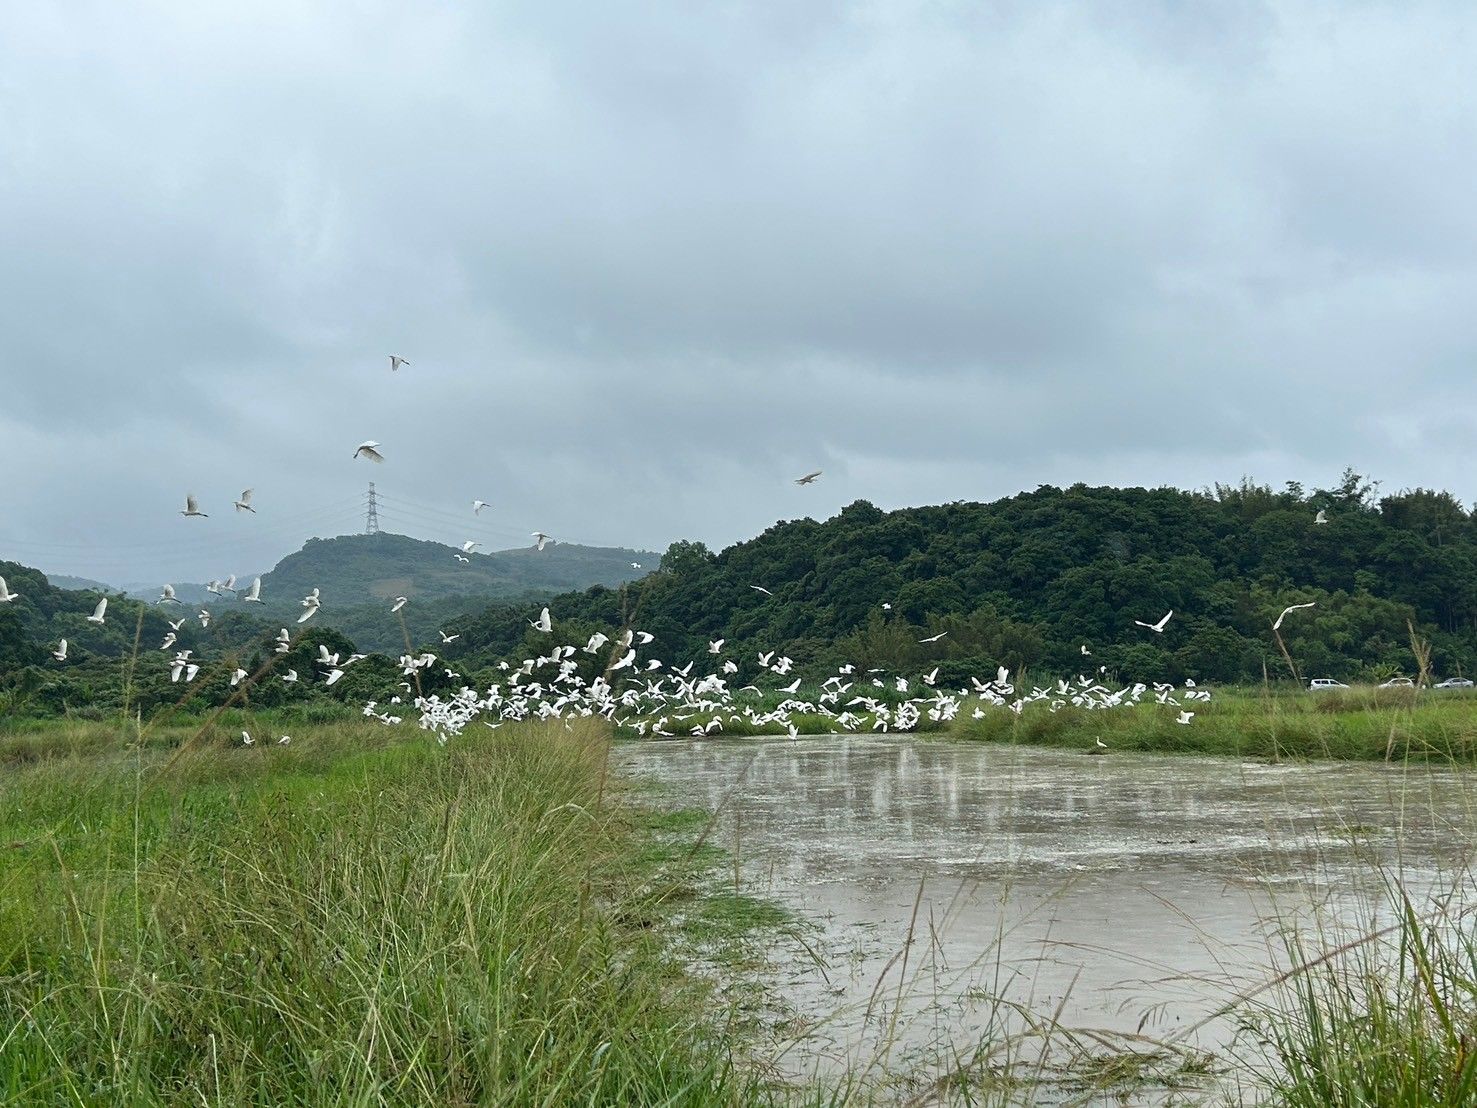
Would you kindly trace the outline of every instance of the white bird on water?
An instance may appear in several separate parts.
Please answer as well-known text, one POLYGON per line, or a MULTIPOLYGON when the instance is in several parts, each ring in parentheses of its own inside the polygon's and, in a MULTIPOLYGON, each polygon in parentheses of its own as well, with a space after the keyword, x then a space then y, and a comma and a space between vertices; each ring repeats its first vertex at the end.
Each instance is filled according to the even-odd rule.
POLYGON ((254 515, 256 511, 252 504, 253 489, 249 488, 243 491, 239 499, 234 502, 234 507, 237 512, 246 511, 251 511, 254 515))
POLYGON ((354 453, 353 458, 362 456, 373 462, 380 463, 384 461, 383 455, 379 451, 379 442, 368 440, 359 445, 354 453))
POLYGON ((537 531, 531 534, 535 539, 535 547, 538 551, 542 551, 551 540, 550 536, 540 531, 537 531))
POLYGON ((537 621, 530 621, 530 626, 543 633, 552 633, 552 625, 551 614, 548 607, 544 607, 537 621))
POLYGON ((407 366, 411 364, 402 357, 392 354, 388 355, 391 366, 392 372, 397 371, 400 366, 405 365, 407 366))
POLYGON ((196 498, 193 494, 187 494, 186 503, 186 508, 179 513, 190 518, 191 516, 208 517, 208 514, 201 512, 198 508, 198 504, 196 498))
POLYGON ((478 499, 474 499, 472 503, 473 504, 474 514, 480 514, 480 512, 483 508, 492 506, 488 502, 478 499))
POLYGON ((251 602, 260 603, 262 602, 260 594, 261 588, 261 577, 256 577, 245 594, 241 596, 242 602, 251 602))
POLYGON ((19 594, 11 591, 6 583, 4 578, 0 576, 0 603, 8 603, 13 601, 18 598, 19 594))
POLYGON ((1281 612, 1272 626, 1273 631, 1279 630, 1286 616, 1295 610, 1311 608, 1316 606, 1316 602, 1307 602, 1307 603, 1291 605, 1286 608, 1281 612))
POLYGON ((794 480, 794 483, 800 486, 804 486, 812 484, 822 475, 823 470, 817 470, 808 473, 794 480))
POLYGON ((1162 633, 1173 614, 1172 609, 1156 623, 1151 624, 1138 620, 1134 620, 1135 624, 1150 630, 1156 633, 1162 633))
POLYGON ((67 657, 68 645, 67 639, 62 638, 59 643, 58 648, 51 653, 56 661, 65 661, 67 657))
POLYGON ((87 617, 87 621, 102 625, 105 621, 105 617, 108 604, 108 597, 102 597, 96 606, 93 614, 87 617))

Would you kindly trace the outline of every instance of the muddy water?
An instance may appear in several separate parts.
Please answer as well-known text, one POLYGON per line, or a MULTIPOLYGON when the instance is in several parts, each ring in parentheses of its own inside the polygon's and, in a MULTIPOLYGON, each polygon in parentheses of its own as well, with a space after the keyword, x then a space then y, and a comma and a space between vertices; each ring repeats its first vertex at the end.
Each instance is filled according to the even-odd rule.
MULTIPOLYGON (((1037 749, 892 738, 830 736, 804 739, 695 741, 625 746, 615 756, 628 774, 657 783, 668 803, 723 810, 713 841, 738 853, 742 891, 784 901, 816 926, 802 942, 778 943, 770 981, 787 1004, 789 1035, 779 1065, 788 1075, 893 1074, 911 1092, 978 1048, 1049 1016, 1064 1028, 1102 1031, 1123 1037, 1084 1040, 1105 1050, 1166 1038, 1227 1058, 1237 1053, 1235 1017, 1214 1015, 1229 1000, 1285 965, 1285 937, 1295 930, 1313 947, 1325 947, 1389 919, 1383 892, 1393 877, 1423 903, 1461 879, 1477 836, 1477 781, 1458 772, 1347 764, 1272 766, 1209 758, 1078 754, 1037 749)), ((1029 1036, 1010 1048, 1016 1059, 1030 1054, 1029 1036)))

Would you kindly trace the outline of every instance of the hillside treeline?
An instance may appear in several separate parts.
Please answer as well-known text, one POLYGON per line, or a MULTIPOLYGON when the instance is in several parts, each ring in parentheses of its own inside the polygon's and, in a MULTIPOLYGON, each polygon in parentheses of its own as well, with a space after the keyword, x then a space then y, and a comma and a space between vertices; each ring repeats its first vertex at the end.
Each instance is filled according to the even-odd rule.
MULTIPOLYGON (((814 673, 847 662, 898 669, 938 664, 949 681, 1007 666, 1043 677, 1106 670, 1121 679, 1244 682, 1292 676, 1269 626, 1285 606, 1312 601, 1318 606, 1289 615, 1281 634, 1298 675, 1369 679, 1416 671, 1408 620, 1431 649, 1432 669, 1442 675, 1477 671, 1477 520, 1449 493, 1418 490, 1380 497, 1371 483, 1349 471, 1337 487, 1307 491, 1295 484, 1278 491, 1250 482, 1195 492, 1164 488, 1047 487, 991 503, 958 503, 885 512, 860 500, 823 523, 807 519, 778 523, 756 538, 714 554, 700 543, 678 542, 668 550, 657 573, 622 590, 597 588, 559 598, 550 605, 567 638, 581 630, 619 626, 627 613, 658 638, 650 650, 675 661, 704 655, 711 639, 723 638, 728 655, 779 649, 814 673), (1136 626, 1175 610, 1162 635, 1136 626)), ((527 608, 490 610, 464 627, 460 647, 467 662, 537 648, 541 637, 527 627, 527 608)))
MULTIPOLYGON (((529 626, 543 601, 494 605, 470 617, 437 610, 443 601, 410 602, 408 626, 415 650, 434 650, 457 674, 482 685, 507 679, 498 665, 629 625, 656 636, 641 656, 717 669, 709 641, 723 639, 723 658, 739 659, 743 681, 755 676, 755 656, 771 649, 794 658, 797 673, 818 677, 844 663, 908 672, 940 667, 940 683, 959 683, 1003 665, 1041 679, 1104 670, 1112 679, 1241 682, 1316 676, 1372 681, 1418 669, 1411 628, 1439 677, 1477 672, 1477 519, 1448 493, 1420 489, 1380 497, 1371 483, 1351 472, 1333 489, 1273 488, 1248 482, 1205 490, 1049 486, 991 503, 956 503, 886 512, 858 500, 827 521, 790 520, 715 554, 699 542, 675 542, 647 577, 617 588, 600 586, 550 599, 556 634, 547 636, 529 626), (1312 601, 1317 607, 1292 613, 1281 628, 1285 655, 1270 630, 1283 607, 1312 601), (1162 635, 1139 627, 1174 609, 1162 635)), ((170 681, 160 643, 185 611, 114 598, 104 627, 86 622, 98 593, 55 589, 36 571, 0 561, 0 571, 21 598, 0 606, 0 708, 26 703, 34 710, 97 710, 125 702, 148 710, 183 696, 202 706, 226 696, 228 670, 272 663, 272 676, 251 694, 257 704, 364 699, 398 687, 399 670, 385 657, 358 663, 334 688, 323 688, 308 650, 321 641, 347 657, 356 636, 318 626, 291 657, 272 661, 271 634, 292 615, 291 607, 256 614, 226 607, 207 629, 187 618, 174 644, 210 664, 193 691, 170 681), (50 650, 68 636, 69 658, 58 663, 50 650), (280 682, 284 668, 298 668, 301 683, 280 682), (130 663, 136 632, 142 655, 130 663)), ((382 604, 353 607, 354 620, 383 621, 382 635, 366 625, 357 636, 396 654, 407 633, 382 604)), ((591 677, 606 660, 580 656, 591 677)), ((454 679, 436 669, 437 687, 454 679)))

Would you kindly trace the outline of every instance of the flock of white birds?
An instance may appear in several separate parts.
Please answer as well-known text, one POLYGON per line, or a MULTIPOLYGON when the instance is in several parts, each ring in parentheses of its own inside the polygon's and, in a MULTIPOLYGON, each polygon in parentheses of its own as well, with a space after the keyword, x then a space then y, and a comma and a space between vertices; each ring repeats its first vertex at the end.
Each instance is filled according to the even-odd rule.
MULTIPOLYGON (((613 639, 598 632, 582 646, 558 645, 518 665, 498 662, 507 679, 482 691, 466 686, 448 697, 418 695, 420 672, 443 664, 435 653, 407 654, 398 659, 404 679, 384 710, 376 700, 364 705, 364 714, 391 725, 403 721, 393 710, 410 701, 422 726, 444 741, 476 721, 495 728, 513 720, 599 717, 642 736, 712 735, 728 729, 798 735, 807 730, 906 732, 951 720, 964 711, 978 720, 990 710, 1057 712, 1069 706, 1086 710, 1122 709, 1148 703, 1179 709, 1175 721, 1188 726, 1196 714, 1183 704, 1209 701, 1211 693, 1186 680, 1185 685, 1135 683, 1111 689, 1100 682, 1107 670, 1025 690, 1017 689, 1004 666, 988 681, 970 678, 970 688, 937 689, 939 669, 915 678, 845 665, 803 697, 800 678, 766 691, 753 681, 789 676, 795 662, 772 651, 759 653, 748 683, 738 686, 740 663, 725 656, 715 671, 694 674, 694 661, 678 666, 638 654, 655 636, 629 628, 613 639), (599 656, 607 657, 603 673, 591 679, 582 678, 577 653, 599 656)), ((324 686, 333 686, 363 654, 337 655, 320 644, 317 660, 324 686)), ((208 593, 249 603, 262 603, 260 576, 242 592, 233 576, 207 584, 208 593)), ((195 681, 202 667, 189 649, 175 651, 168 664, 172 682, 195 681)), ((301 599, 297 625, 309 623, 323 607, 319 588, 301 599)), ((254 677, 235 667, 229 680, 237 700, 266 675, 254 677)), ((366 439, 351 456, 382 464, 381 443, 366 439)), ((274 641, 275 654, 288 654, 295 642, 290 630, 282 627, 274 641)), ((1153 623, 1134 619, 1133 624, 1161 635, 1174 615, 1173 609, 1153 623)), ((250 487, 232 503, 236 513, 257 513, 250 487)), ((548 607, 529 626, 543 635, 555 634, 548 607)), ((171 622, 159 650, 171 651, 185 617, 171 622)), ((207 518, 193 493, 187 494, 181 516, 207 518)), ((1315 606, 1311 601, 1286 607, 1271 626, 1275 634, 1291 612, 1315 606)), ((86 621, 104 624, 109 600, 104 596, 86 621)), ((157 604, 180 604, 172 584, 164 584, 157 604)), ((479 543, 469 540, 452 557, 465 565, 479 543)), ((824 473, 817 469, 794 479, 797 486, 812 486, 824 473)), ((63 637, 51 654, 60 663, 68 658, 68 642, 63 637)), ((0 576, 0 604, 19 598, 0 576)), ((535 530, 533 546, 540 552, 555 540, 535 530)), ((709 642, 707 655, 723 657, 725 639, 709 642)), ((194 617, 207 629, 212 615, 203 606, 194 617)), ((473 516, 492 506, 487 500, 471 500, 473 516)), ((295 669, 277 676, 288 685, 301 681, 295 669)), ((411 365, 405 358, 390 355, 391 371, 411 365)), ((409 601, 398 595, 388 611, 399 614, 409 601)), ((919 642, 936 644, 948 634, 942 631, 919 642)), ((1313 523, 1327 524, 1326 510, 1318 510, 1313 523)), ((754 583, 750 588, 772 598, 771 590, 754 583)), ((441 631, 443 646, 460 637, 441 631)), ((446 677, 458 681, 461 675, 444 666, 446 677)), ((243 730, 241 743, 250 746, 255 741, 243 730)))

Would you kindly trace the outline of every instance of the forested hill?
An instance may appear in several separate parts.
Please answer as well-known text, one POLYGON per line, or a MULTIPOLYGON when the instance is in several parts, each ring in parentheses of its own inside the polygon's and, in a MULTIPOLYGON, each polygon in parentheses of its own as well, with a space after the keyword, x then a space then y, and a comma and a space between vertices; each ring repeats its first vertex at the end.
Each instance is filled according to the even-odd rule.
POLYGON ((285 599, 294 605, 313 588, 319 588, 326 607, 342 608, 385 601, 400 595, 417 601, 472 595, 488 598, 520 597, 533 592, 554 593, 597 585, 614 586, 640 577, 655 567, 660 555, 650 552, 552 542, 543 551, 527 548, 466 555, 466 563, 456 560, 461 552, 443 544, 387 533, 309 540, 302 549, 282 559, 273 570, 263 576, 262 596, 270 606, 285 599))
MULTIPOLYGON (((619 625, 623 605, 638 606, 635 625, 656 634, 655 655, 679 661, 703 654, 710 638, 727 638, 725 652, 779 649, 815 671, 842 661, 900 669, 937 661, 949 681, 1004 665, 1045 676, 1107 669, 1126 679, 1257 680, 1289 673, 1269 627, 1284 606, 1315 600, 1317 608, 1291 613, 1281 633, 1302 676, 1368 677, 1415 670, 1407 618, 1431 644, 1433 668, 1441 675, 1477 670, 1477 521, 1449 494, 1422 490, 1377 498, 1371 486, 1351 472, 1339 487, 1307 493, 1295 484, 1280 492, 1248 483, 1202 492, 1143 488, 1048 487, 988 504, 958 503, 885 512, 861 500, 825 522, 790 520, 715 555, 698 543, 676 543, 661 560, 660 571, 622 593, 602 588, 560 597, 551 605, 564 642, 586 629, 619 625), (1160 635, 1132 623, 1156 621, 1171 608, 1176 613, 1160 635), (931 645, 917 641, 943 631, 948 635, 931 645)), ((462 665, 540 645, 519 611, 496 608, 463 625, 462 665)))

